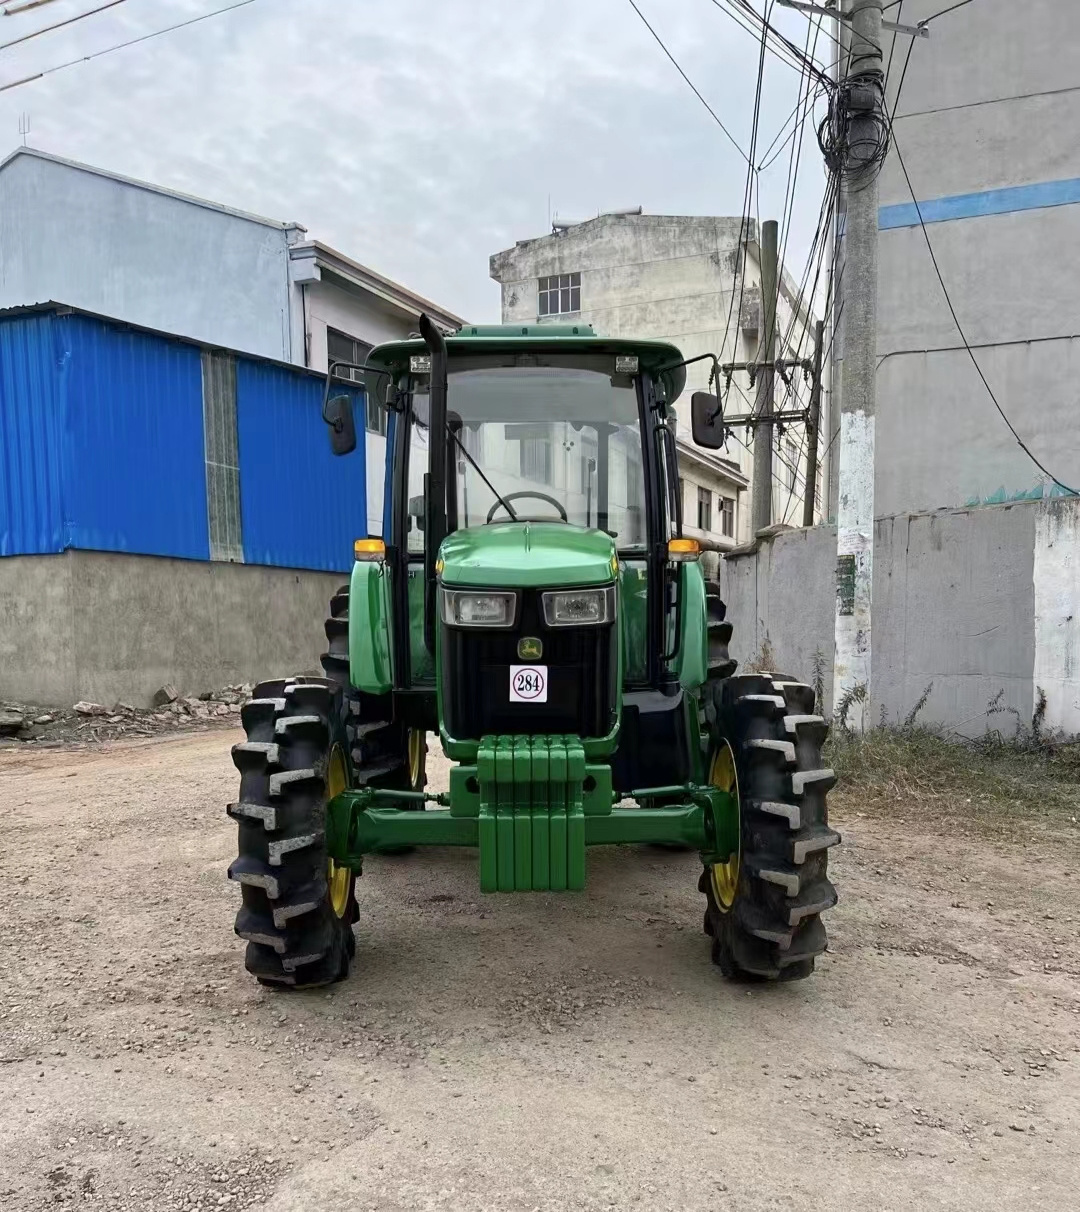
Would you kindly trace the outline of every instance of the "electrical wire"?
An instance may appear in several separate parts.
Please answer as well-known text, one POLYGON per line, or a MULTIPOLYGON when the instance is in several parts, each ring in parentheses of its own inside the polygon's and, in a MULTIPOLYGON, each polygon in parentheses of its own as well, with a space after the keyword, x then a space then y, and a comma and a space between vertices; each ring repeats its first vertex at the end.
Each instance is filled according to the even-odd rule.
POLYGON ((630 5, 683 79, 742 157, 750 164, 749 158, 716 113, 693 83, 639 8, 635 0, 628 0, 630 5))
MULTIPOLYGON (((792 42, 771 25, 768 18, 773 5, 771 0, 764 15, 759 13, 747 0, 723 0, 726 5, 734 5, 756 24, 760 23, 765 34, 769 36, 771 49, 778 45, 803 70, 807 70, 823 81, 828 79, 821 70, 817 63, 807 58, 804 52, 800 51, 797 45, 792 42)), ((713 0, 713 4, 718 4, 718 0, 713 0)))
POLYGON ((10 4, 2 10, 2 16, 15 16, 50 3, 54 2, 54 0, 24 0, 24 2, 19 4, 10 4))
MULTIPOLYGON (((761 19, 759 14, 753 13, 757 21, 751 22, 742 7, 736 5, 736 0, 711 0, 714 6, 731 18, 733 22, 751 37, 756 44, 760 39, 761 33, 760 25, 761 19)), ((778 39, 767 39, 768 49, 785 65, 795 70, 800 70, 802 66, 778 39)), ((769 31, 775 32, 770 25, 764 32, 768 35, 769 31)))
POLYGON ((6 50, 12 47, 31 40, 39 36, 70 25, 101 12, 126 2, 126 0, 108 0, 108 2, 97 7, 75 15, 51 25, 34 30, 0 45, 0 51, 6 50))
POLYGON ((144 42, 254 3, 256 0, 235 0, 235 2, 211 11, 144 35, 139 36, 45 69, 28 76, 0 86, 1 93, 35 81, 59 71, 144 42))
MULTIPOLYGON (((768 23, 763 19, 761 29, 751 133, 750 153, 741 209, 739 236, 736 248, 736 273, 739 278, 739 307, 735 311, 735 291, 733 282, 728 314, 725 323, 723 341, 731 330, 732 312, 738 317, 737 324, 741 321, 746 276, 749 215, 757 175, 753 162, 755 158, 760 119, 760 110, 763 87, 764 66, 768 23), (741 252, 742 259, 742 272, 738 273, 738 256, 741 252)), ((737 326, 733 340, 733 355, 737 353, 739 330, 737 326)), ((726 388, 721 398, 721 408, 725 405, 730 390, 726 388)))
POLYGON ((965 6, 973 1, 971 0, 957 0, 959 1, 917 23, 920 28, 924 27, 934 20, 948 13, 965 6))

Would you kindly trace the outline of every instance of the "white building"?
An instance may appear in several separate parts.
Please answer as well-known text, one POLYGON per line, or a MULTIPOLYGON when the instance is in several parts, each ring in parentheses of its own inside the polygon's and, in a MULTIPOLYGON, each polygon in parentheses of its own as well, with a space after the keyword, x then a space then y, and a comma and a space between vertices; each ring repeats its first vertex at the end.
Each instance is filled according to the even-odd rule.
MULTIPOLYGON (((755 224, 738 218, 610 214, 524 241, 491 257, 490 276, 502 285, 502 322, 585 322, 606 336, 663 338, 672 341, 688 359, 711 351, 727 362, 753 362, 757 356, 761 311, 760 271, 755 224)), ((740 428, 726 452, 707 452, 693 445, 689 425, 689 396, 695 390, 708 390, 711 364, 703 361, 688 367, 687 392, 677 410, 684 522, 687 533, 705 539, 717 550, 727 550, 750 539, 749 487, 752 469, 752 437, 740 428)), ((801 429, 790 429, 780 437, 775 462, 773 520, 797 525, 801 523, 806 454, 801 429)), ((785 272, 778 307, 778 357, 810 357, 812 320, 797 302, 797 290, 785 272)), ((727 394, 727 410, 731 416, 748 413, 753 394, 747 374, 737 373, 727 394)), ((787 408, 784 384, 778 384, 776 404, 787 408)), ((800 407, 806 395, 798 384, 800 407)))
MULTIPOLYGON (((329 349, 338 359, 360 361, 373 344, 407 336, 423 311, 448 330, 461 326, 461 318, 319 242, 306 239, 306 229, 297 223, 275 221, 24 147, 0 161, 0 309, 52 301, 206 344, 325 371, 329 349)), ((371 409, 368 436, 368 524, 373 534, 381 529, 383 454, 382 415, 371 409)))

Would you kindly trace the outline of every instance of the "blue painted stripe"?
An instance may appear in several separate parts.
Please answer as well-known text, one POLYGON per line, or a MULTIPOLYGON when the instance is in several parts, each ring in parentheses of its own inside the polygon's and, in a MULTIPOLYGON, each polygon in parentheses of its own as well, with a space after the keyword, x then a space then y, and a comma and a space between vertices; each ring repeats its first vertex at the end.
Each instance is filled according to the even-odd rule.
POLYGON ((984 191, 941 198, 920 202, 918 208, 912 203, 884 206, 879 209, 879 230, 919 226, 919 210, 925 223, 935 223, 986 215, 1001 214, 1080 203, 1080 178, 1074 178, 984 191))

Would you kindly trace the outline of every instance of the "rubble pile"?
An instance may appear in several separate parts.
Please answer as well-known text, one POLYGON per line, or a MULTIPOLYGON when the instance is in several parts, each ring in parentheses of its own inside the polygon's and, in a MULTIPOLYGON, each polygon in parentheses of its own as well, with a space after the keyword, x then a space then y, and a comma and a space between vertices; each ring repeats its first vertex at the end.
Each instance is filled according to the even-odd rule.
POLYGON ((251 696, 252 684, 237 684, 191 696, 181 696, 173 685, 165 684, 154 694, 152 707, 141 708, 120 701, 110 706, 96 702, 80 701, 69 707, 36 707, 0 701, 0 749, 27 744, 45 748, 83 742, 95 742, 216 726, 238 726, 241 705, 251 696))

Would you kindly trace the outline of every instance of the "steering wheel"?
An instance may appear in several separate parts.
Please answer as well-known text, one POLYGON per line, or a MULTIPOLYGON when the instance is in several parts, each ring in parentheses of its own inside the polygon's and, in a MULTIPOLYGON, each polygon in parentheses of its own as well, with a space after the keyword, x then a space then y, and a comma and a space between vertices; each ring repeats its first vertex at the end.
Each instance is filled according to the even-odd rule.
MULTIPOLYGON (((546 494, 527 490, 523 490, 506 495, 494 503, 488 512, 486 522, 491 523, 496 512, 500 507, 511 501, 524 497, 530 497, 539 499, 553 506, 559 515, 561 522, 568 523, 568 517, 566 509, 558 500, 546 494)), ((516 519, 525 521, 546 520, 552 519, 516 519)))

